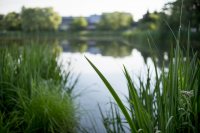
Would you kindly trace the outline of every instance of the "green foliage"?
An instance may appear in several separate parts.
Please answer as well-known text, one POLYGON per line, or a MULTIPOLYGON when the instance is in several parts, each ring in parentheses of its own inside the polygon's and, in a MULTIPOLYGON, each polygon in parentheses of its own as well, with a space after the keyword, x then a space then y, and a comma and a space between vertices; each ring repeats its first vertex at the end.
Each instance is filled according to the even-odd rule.
POLYGON ((3 30, 4 29, 3 22, 4 15, 0 14, 0 30, 3 30))
POLYGON ((76 17, 78 18, 74 18, 70 26, 70 29, 73 30, 85 30, 87 28, 88 24, 87 19, 83 17, 76 17))
POLYGON ((104 83, 112 95, 119 106, 119 107, 123 113, 130 127, 133 132, 136 131, 135 125, 134 125, 133 121, 132 121, 130 116, 126 108, 117 94, 111 85, 103 75, 90 60, 86 57, 87 60, 97 73, 104 83))
POLYGON ((108 133, 118 133, 118 132, 122 133, 126 133, 126 130, 124 128, 125 123, 124 122, 122 118, 121 120, 121 114, 119 109, 116 104, 115 104, 111 102, 109 103, 110 105, 110 110, 105 112, 104 113, 99 105, 99 111, 100 109, 101 116, 103 120, 103 123, 105 128, 108 133), (106 116, 105 114, 106 112, 106 116))
POLYGON ((176 30, 176 27, 178 27, 180 22, 180 17, 176 17, 181 15, 182 23, 182 27, 186 28, 187 30, 187 26, 190 22, 191 28, 193 28, 197 31, 200 31, 200 13, 199 15, 200 7, 200 1, 196 0, 177 0, 173 2, 168 4, 169 6, 169 8, 167 10, 171 11, 171 14, 169 18, 169 23, 173 30, 176 30))
POLYGON ((159 20, 159 14, 157 12, 151 13, 150 14, 148 10, 147 12, 140 21, 143 22, 155 22, 159 20))
POLYGON ((199 17, 200 4, 198 0, 176 0, 176 1, 169 3, 165 5, 164 10, 165 13, 162 13, 160 23, 157 25, 159 26, 158 35, 159 39, 158 40, 158 44, 161 44, 168 47, 169 43, 173 42, 174 35, 171 34, 171 31, 175 33, 176 34, 180 26, 182 29, 182 34, 181 32, 182 37, 180 45, 186 48, 188 40, 187 39, 187 34, 189 30, 191 32, 190 43, 191 47, 198 50, 200 38, 198 37, 200 33, 200 26, 199 28, 200 22, 200 15, 199 17), (190 25, 189 27, 188 29, 188 25, 190 25))
POLYGON ((3 19, 3 22, 2 22, 5 29, 8 30, 21 30, 21 18, 20 14, 14 12, 10 12, 12 13, 8 13, 3 19))
POLYGON ((38 45, 34 44, 35 45, 23 46, 8 46, 0 48, 0 113, 0 131, 19 132, 75 132, 77 120, 76 117, 76 111, 71 94, 76 82, 70 84, 72 75, 70 71, 65 71, 61 70, 62 66, 57 63, 58 49, 53 46, 41 45, 43 44, 38 45))
POLYGON ((140 21, 139 19, 138 25, 139 29, 144 30, 156 30, 158 29, 158 25, 160 20, 161 13, 153 12, 155 13, 149 13, 149 11, 147 11, 147 12, 143 17, 140 21))
POLYGON ((41 88, 34 88, 33 86, 33 90, 31 99, 24 103, 24 101, 21 102, 21 109, 23 109, 24 110, 23 115, 24 123, 25 123, 29 124, 25 128, 25 132, 58 132, 62 133, 69 132, 75 132, 76 118, 74 117, 75 115, 73 102, 70 98, 67 93, 66 93, 61 96, 60 92, 54 88, 48 88, 50 87, 44 84, 45 85, 40 85, 41 88), (51 89, 53 90, 48 90, 51 89))
MULTIPOLYGON (((139 89, 135 86, 126 68, 124 66, 124 75, 127 81, 127 85, 129 92, 128 102, 129 104, 129 108, 124 105, 121 101, 114 89, 107 80, 102 74, 90 60, 86 58, 91 65, 102 80, 112 95, 116 102, 118 106, 121 110, 129 126, 131 132, 142 132, 147 133, 162 132, 166 133, 171 132, 171 133, 180 132, 193 132, 197 133, 199 131, 200 123, 200 115, 199 117, 200 109, 199 91, 200 89, 200 67, 199 61, 196 57, 195 53, 191 59, 189 51, 189 47, 188 45, 186 57, 184 55, 182 51, 179 46, 179 42, 177 39, 177 45, 176 49, 171 51, 170 61, 168 71, 161 67, 161 74, 159 74, 157 66, 154 57, 155 71, 156 76, 155 78, 155 82, 151 82, 150 73, 148 70, 147 80, 145 81, 139 80, 140 84, 139 89)), ((107 118, 102 114, 104 121, 105 128, 110 132, 114 132, 114 126, 122 125, 124 123, 122 121, 118 121, 115 119, 119 119, 120 115, 118 112, 113 111, 113 107, 111 107, 112 115, 111 121, 111 125, 115 125, 110 127, 106 121, 111 119, 107 118)), ((126 126, 123 127, 125 130, 126 126)))
POLYGON ((22 10, 21 14, 22 18, 22 29, 25 31, 53 31, 57 30, 61 22, 61 17, 52 9, 54 8, 27 8, 23 7, 22 10))
POLYGON ((133 21, 132 15, 128 13, 118 12, 115 12, 111 13, 103 13, 101 18, 99 24, 97 25, 99 29, 104 30, 121 30, 126 29, 130 27, 131 27, 131 25, 133 21))

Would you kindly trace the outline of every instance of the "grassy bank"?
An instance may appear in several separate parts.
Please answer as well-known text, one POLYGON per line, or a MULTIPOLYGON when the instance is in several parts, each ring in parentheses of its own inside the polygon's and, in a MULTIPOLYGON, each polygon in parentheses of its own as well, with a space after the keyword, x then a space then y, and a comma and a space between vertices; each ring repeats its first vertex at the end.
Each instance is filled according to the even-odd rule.
POLYGON ((63 73, 60 65, 58 65, 56 60, 59 54, 58 48, 51 45, 44 45, 31 44, 22 46, 16 45, 0 47, 0 116, 0 132, 30 132, 34 133, 39 132, 76 132, 77 121, 76 114, 76 109, 71 96, 71 91, 74 86, 74 84, 66 86, 67 83, 71 81, 71 72, 67 71, 63 73))

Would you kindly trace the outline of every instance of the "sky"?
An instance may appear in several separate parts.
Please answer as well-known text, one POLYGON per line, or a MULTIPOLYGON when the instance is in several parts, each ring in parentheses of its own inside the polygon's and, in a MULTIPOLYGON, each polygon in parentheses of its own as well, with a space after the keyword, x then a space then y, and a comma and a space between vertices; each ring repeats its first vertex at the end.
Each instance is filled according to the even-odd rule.
POLYGON ((6 14, 9 12, 13 11, 20 12, 22 6, 29 7, 53 7, 55 11, 59 13, 62 16, 88 16, 94 14, 101 14, 104 12, 109 12, 120 11, 132 13, 134 20, 137 20, 143 16, 146 12, 148 10, 151 12, 155 11, 160 11, 164 5, 164 4, 174 0, 0 0, 0 14, 6 14))

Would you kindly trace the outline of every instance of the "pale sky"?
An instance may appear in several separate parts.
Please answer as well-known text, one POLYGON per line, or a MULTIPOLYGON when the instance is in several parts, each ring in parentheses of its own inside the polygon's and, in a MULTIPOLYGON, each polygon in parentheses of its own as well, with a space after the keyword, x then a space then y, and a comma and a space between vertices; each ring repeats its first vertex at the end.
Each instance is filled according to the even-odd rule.
POLYGON ((165 3, 175 0, 0 0, 0 14, 5 14, 12 11, 20 12, 22 6, 29 7, 53 7, 55 11, 56 11, 62 16, 88 16, 94 14, 100 14, 104 12, 109 12, 120 11, 132 13, 134 20, 137 20, 143 16, 146 12, 148 10, 151 12, 156 10, 160 11, 165 3))

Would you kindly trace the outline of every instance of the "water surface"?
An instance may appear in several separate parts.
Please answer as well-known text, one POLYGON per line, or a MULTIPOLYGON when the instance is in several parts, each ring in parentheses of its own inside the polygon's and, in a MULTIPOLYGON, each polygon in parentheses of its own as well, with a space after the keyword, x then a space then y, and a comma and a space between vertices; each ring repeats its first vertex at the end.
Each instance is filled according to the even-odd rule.
MULTIPOLYGON (((74 92, 74 95, 79 95, 76 99, 76 104, 79 108, 79 113, 80 117, 81 125, 88 130, 94 132, 94 126, 99 133, 105 132, 98 107, 98 103, 104 112, 109 109, 109 102, 114 100, 105 86, 94 70, 92 68, 87 61, 84 56, 88 57, 97 67, 105 76, 117 92, 124 103, 128 106, 126 99, 128 92, 125 79, 123 73, 123 65, 125 65, 129 72, 136 86, 139 86, 138 79, 140 76, 145 82, 147 73, 147 69, 150 69, 150 76, 154 78, 154 67, 152 59, 152 52, 147 44, 139 44, 127 41, 129 40, 111 39, 107 40, 107 39, 96 40, 92 39, 76 39, 64 38, 58 39, 52 38, 44 39, 31 39, 28 38, 24 39, 9 39, 0 42, 8 45, 10 44, 15 45, 19 45, 33 43, 44 45, 54 45, 62 48, 63 51, 58 59, 63 62, 64 69, 68 69, 68 62, 71 62, 71 66, 74 74, 76 75, 80 75, 78 83, 74 92)), ((158 66, 162 65, 162 60, 168 58, 167 49, 158 49, 158 46, 156 50, 158 56, 156 58, 158 62, 158 66)))
MULTIPOLYGON (((114 42, 99 44, 97 44, 101 42, 90 41, 86 43, 77 42, 76 44, 72 45, 66 40, 61 43, 63 47, 64 51, 61 55, 60 58, 64 63, 70 61, 73 67, 73 71, 76 75, 80 74, 80 76, 76 91, 74 92, 82 94, 75 100, 80 106, 81 114, 81 122, 82 126, 88 129, 93 128, 93 124, 95 124, 98 132, 105 132, 102 123, 98 107, 98 103, 104 111, 110 109, 108 104, 110 100, 114 101, 112 97, 101 80, 96 73, 92 68, 87 61, 84 56, 88 57, 98 68, 105 76, 123 100, 126 105, 126 97, 128 96, 128 92, 125 79, 123 73, 123 65, 125 65, 132 77, 136 85, 139 86, 138 81, 138 76, 146 80, 147 68, 153 71, 154 66, 151 57, 144 57, 143 55, 146 51, 143 53, 137 49, 119 42, 118 43, 114 42)), ((155 76, 153 72, 151 72, 151 76, 155 76)))

